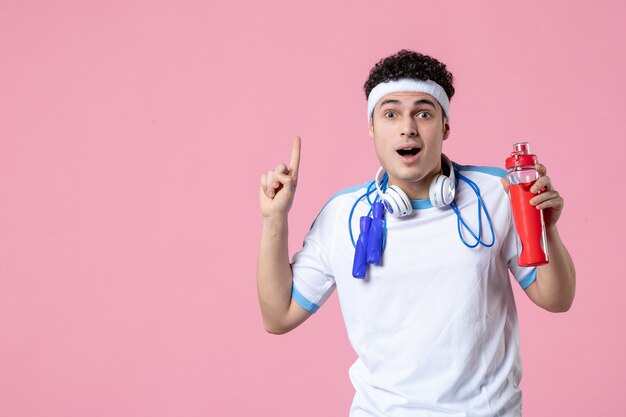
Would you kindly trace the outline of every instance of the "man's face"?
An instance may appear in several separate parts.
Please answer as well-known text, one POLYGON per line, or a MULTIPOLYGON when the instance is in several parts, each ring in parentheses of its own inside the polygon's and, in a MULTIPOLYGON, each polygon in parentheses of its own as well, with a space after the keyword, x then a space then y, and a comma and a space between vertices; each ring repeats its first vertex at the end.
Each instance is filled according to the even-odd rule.
POLYGON ((449 132, 449 125, 438 102, 429 94, 414 92, 397 92, 383 96, 375 106, 369 128, 369 135, 373 139, 377 156, 384 169, 388 172, 390 185, 397 185, 412 199, 428 198, 428 190, 432 178, 441 172, 441 157, 443 140, 447 139, 449 132))

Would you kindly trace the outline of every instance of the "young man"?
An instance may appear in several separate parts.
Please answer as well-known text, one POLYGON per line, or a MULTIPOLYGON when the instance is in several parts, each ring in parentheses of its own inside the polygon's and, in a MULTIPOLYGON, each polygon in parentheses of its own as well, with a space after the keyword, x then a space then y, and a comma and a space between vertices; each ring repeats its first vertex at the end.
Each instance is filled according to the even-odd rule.
POLYGON ((290 165, 281 164, 261 177, 260 200, 263 223, 258 266, 258 291, 265 329, 273 334, 286 333, 303 322, 337 289, 349 339, 358 356, 349 373, 356 391, 350 416, 521 416, 519 329, 509 270, 534 303, 550 312, 567 312, 573 301, 575 289, 575 267, 555 228, 564 203, 540 164, 537 168, 542 176, 533 186, 531 204, 545 213, 550 263, 537 267, 519 267, 517 251, 519 238, 513 224, 504 171, 497 168, 466 166, 450 162, 442 153, 442 144, 450 136, 450 100, 454 94, 453 79, 444 64, 428 56, 404 50, 379 62, 372 70, 364 88, 368 102, 369 133, 382 168, 374 181, 339 193, 324 206, 307 235, 302 250, 289 262, 287 239, 287 215, 295 194, 300 156, 300 138, 295 138, 290 165), (361 216, 370 216, 371 204, 377 198, 387 200, 381 261, 368 266, 366 279, 354 278, 353 261, 361 216), (407 195, 395 201, 398 188, 407 195), (399 209, 413 212, 397 218, 399 209))

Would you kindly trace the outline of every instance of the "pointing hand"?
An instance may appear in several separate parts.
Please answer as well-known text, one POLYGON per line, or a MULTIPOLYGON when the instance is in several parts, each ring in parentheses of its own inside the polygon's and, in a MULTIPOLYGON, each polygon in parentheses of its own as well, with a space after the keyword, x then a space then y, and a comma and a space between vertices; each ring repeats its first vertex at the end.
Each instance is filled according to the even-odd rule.
POLYGON ((263 217, 285 216, 288 214, 293 202, 297 181, 301 150, 301 141, 300 137, 296 137, 293 143, 291 158, 289 166, 282 163, 278 164, 275 169, 269 171, 260 176, 260 206, 263 217))

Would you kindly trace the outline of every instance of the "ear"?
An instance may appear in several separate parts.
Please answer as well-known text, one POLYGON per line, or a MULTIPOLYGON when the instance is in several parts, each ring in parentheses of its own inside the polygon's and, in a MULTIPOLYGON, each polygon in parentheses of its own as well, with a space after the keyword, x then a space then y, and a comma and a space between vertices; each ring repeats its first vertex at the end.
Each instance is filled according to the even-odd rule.
POLYGON ((371 139, 374 139, 374 132, 373 121, 371 118, 370 121, 368 125, 368 134, 371 139))
POLYGON ((444 118, 443 125, 443 140, 446 140, 448 137, 450 133, 450 126, 448 121, 447 118, 444 118))

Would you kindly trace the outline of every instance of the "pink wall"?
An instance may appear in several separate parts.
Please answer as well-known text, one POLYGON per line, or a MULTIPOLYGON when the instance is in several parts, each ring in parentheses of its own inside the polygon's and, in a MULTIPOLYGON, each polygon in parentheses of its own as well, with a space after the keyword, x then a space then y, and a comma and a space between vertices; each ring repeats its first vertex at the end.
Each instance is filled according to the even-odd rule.
POLYGON ((295 251, 319 208, 336 190, 370 179, 377 166, 366 129, 366 111, 362 85, 372 64, 401 48, 416 49, 442 59, 456 76, 457 93, 452 102, 452 133, 443 150, 458 162, 501 166, 514 140, 529 139, 567 203, 559 230, 577 263, 578 296, 570 313, 554 315, 536 308, 520 290, 516 292, 522 330, 524 409, 527 416, 614 416, 622 406, 626 371, 623 296, 626 275, 619 264, 623 259, 625 228, 620 164, 626 154, 624 3, 619 1, 524 1, 513 7, 507 2, 373 2, 183 1, 2 1, 0 5, 0 416, 292 416, 346 415, 353 393, 346 371, 355 357, 349 346, 335 295, 314 318, 292 333, 278 338, 264 333, 257 305, 255 271, 260 222, 257 199, 259 174, 288 158, 293 136, 303 136, 303 152, 298 193, 291 215, 290 250, 295 251))

